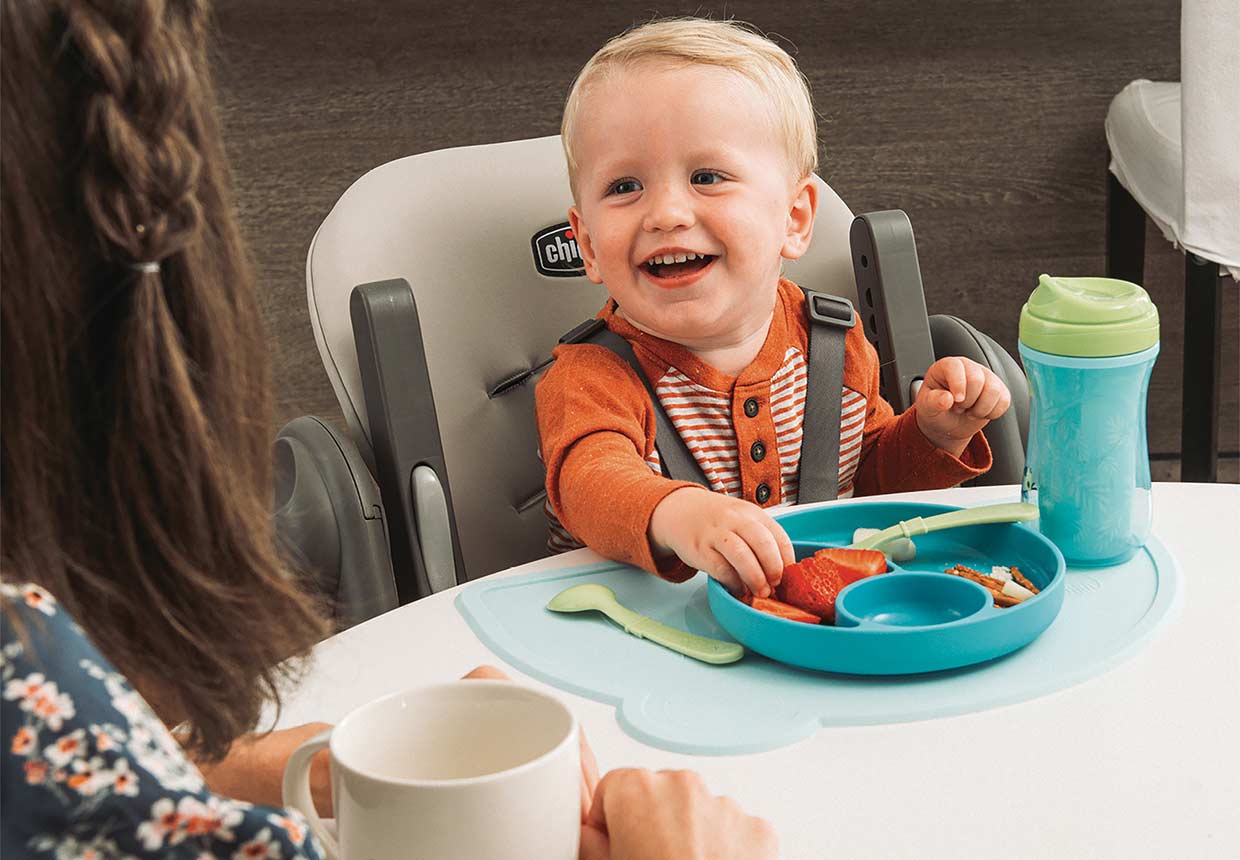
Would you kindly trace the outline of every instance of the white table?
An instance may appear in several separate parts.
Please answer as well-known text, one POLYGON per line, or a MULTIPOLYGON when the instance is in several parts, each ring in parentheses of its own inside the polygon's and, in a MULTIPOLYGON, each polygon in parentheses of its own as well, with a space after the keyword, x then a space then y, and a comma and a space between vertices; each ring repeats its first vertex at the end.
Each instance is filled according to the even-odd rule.
MULTIPOLYGON (((625 734, 615 720, 613 707, 561 691, 587 732, 603 770, 621 766, 696 769, 716 793, 734 796, 747 810, 772 820, 781 834, 784 858, 1158 858, 1238 858, 1240 849, 1240 487, 1230 485, 1156 484, 1154 488, 1154 532, 1178 562, 1185 583, 1182 607, 1136 655, 1096 679, 1025 703, 963 716, 891 725, 820 729, 814 736, 791 746, 746 756, 696 757, 651 748, 625 734)), ((507 665, 481 644, 455 609, 455 588, 383 615, 320 644, 312 669, 286 703, 279 726, 314 720, 337 721, 355 706, 392 691, 461 675, 482 662, 499 665, 523 683, 545 687, 507 665)), ((992 487, 908 494, 904 498, 964 505, 1016 499, 1017 489, 992 487)), ((496 574, 511 576, 598 561, 595 554, 582 550, 496 574)))

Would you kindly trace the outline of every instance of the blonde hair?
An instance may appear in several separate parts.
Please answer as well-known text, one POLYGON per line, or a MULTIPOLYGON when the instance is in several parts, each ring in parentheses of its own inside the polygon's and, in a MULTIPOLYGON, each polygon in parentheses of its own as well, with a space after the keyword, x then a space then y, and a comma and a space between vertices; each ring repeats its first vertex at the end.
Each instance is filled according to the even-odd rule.
POLYGON ((677 65, 698 64, 716 66, 734 71, 755 84, 770 101, 778 130, 782 132, 793 169, 803 178, 815 170, 818 164, 817 124, 807 81, 787 52, 746 23, 735 21, 719 21, 697 18, 679 18, 651 21, 612 38, 590 58, 578 74, 568 95, 562 121, 561 136, 575 197, 577 165, 573 145, 585 92, 598 78, 613 70, 627 68, 645 59, 665 60, 677 65))

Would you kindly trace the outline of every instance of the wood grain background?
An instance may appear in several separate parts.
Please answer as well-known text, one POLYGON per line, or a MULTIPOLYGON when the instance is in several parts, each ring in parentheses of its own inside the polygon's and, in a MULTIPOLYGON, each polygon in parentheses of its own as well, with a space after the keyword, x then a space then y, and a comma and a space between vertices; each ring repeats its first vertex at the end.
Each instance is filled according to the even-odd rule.
MULTIPOLYGON (((313 413, 342 425, 341 414, 320 362, 306 309, 303 266, 310 237, 340 194, 363 172, 391 159, 428 150, 558 133, 560 108, 576 70, 607 37, 656 15, 700 14, 751 21, 792 50, 810 83, 821 118, 822 174, 855 211, 902 207, 915 225, 929 311, 960 314, 1014 351, 1019 308, 1042 272, 1070 275, 1103 274, 1106 145, 1102 123, 1110 98, 1132 79, 1179 80, 1179 5, 1165 0, 1003 0, 792 0, 776 3, 564 3, 515 0, 507 3, 267 0, 225 0, 217 4, 217 73, 242 217, 259 270, 276 374, 279 421, 313 413)), ((1147 238, 1146 286, 1163 315, 1162 352, 1150 383, 1150 452, 1165 458, 1178 452, 1182 330, 1183 258, 1152 227, 1147 238)), ((1237 288, 1225 280, 1222 451, 1240 450, 1237 288)))

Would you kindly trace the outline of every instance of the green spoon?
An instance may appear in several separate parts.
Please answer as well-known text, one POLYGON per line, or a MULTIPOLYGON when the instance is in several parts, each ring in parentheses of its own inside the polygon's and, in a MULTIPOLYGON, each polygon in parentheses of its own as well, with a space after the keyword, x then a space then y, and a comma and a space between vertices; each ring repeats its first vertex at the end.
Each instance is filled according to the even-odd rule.
POLYGON ((853 544, 848 548, 859 549, 875 549, 888 541, 900 538, 909 538, 935 531, 965 526, 1026 521, 1036 519, 1040 513, 1038 507, 1028 503, 1018 502, 968 508, 932 516, 927 518, 915 517, 892 526, 853 544))
POLYGON ((740 644, 701 636, 668 626, 633 611, 619 604, 611 588, 597 584, 580 584, 566 589, 555 595, 547 605, 548 609, 558 612, 600 611, 622 627, 627 632, 639 638, 644 638, 687 656, 712 664, 724 664, 738 661, 745 652, 740 644))

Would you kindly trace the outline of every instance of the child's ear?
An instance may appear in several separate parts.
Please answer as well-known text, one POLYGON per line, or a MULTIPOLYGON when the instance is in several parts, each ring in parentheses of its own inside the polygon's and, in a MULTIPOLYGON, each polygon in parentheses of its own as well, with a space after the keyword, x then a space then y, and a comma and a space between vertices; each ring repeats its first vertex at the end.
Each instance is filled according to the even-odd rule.
POLYGON ((807 251, 812 238, 815 216, 818 203, 818 189, 811 175, 797 183, 788 213, 787 230, 784 244, 781 250, 781 257, 791 260, 800 258, 807 251))
POLYGON ((574 204, 568 211, 569 222, 584 263, 586 277, 595 284, 602 284, 602 279, 597 266, 597 260, 588 231, 585 226, 580 213, 574 204))

